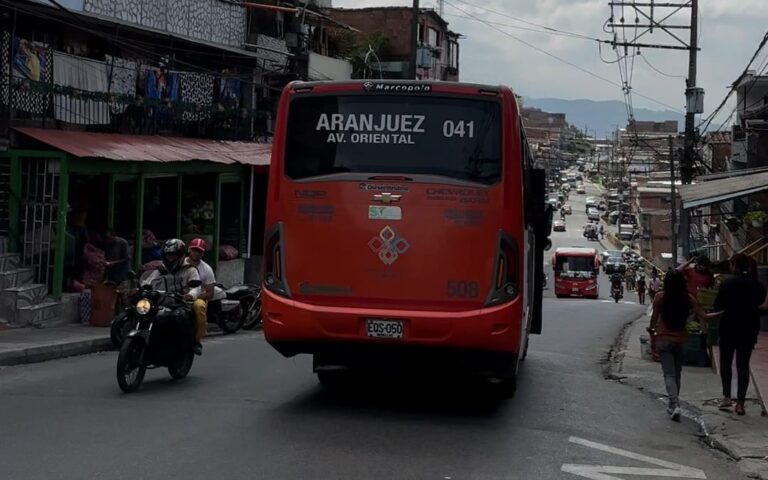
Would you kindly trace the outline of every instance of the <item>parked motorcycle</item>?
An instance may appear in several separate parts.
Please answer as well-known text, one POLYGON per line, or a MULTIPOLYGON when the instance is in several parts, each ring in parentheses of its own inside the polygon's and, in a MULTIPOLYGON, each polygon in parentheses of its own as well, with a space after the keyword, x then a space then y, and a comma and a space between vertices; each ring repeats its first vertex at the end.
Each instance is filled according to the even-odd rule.
POLYGON ((207 321, 218 325, 224 333, 233 333, 247 325, 251 329, 260 321, 261 301, 261 292, 258 286, 240 285, 225 289, 220 283, 214 287, 213 297, 208 301, 207 321))
MULTIPOLYGON (((192 366, 194 359, 194 323, 190 306, 183 298, 182 294, 169 292, 164 278, 161 277, 151 283, 140 286, 134 297, 139 299, 131 306, 136 322, 135 328, 129 332, 122 343, 116 366, 116 374, 119 387, 126 393, 134 392, 141 387, 147 368, 167 367, 170 375, 176 380, 186 377, 192 366)), ((191 281, 189 287, 194 288, 200 286, 200 280, 191 281)))

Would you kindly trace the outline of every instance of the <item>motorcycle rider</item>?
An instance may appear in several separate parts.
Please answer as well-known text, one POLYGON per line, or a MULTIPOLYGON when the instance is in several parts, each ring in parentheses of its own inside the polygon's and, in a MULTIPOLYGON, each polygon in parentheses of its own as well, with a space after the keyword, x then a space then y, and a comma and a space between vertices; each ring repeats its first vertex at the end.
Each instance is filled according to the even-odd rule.
MULTIPOLYGON (((195 300, 194 295, 188 291, 190 282, 200 280, 200 276, 198 270, 191 265, 186 263, 187 246, 181 239, 170 239, 165 242, 162 247, 162 267, 151 272, 146 278, 142 280, 142 283, 151 283, 155 280, 161 277, 171 281, 170 285, 166 284, 166 288, 170 291, 178 293, 184 293, 187 300, 195 300)), ((198 342, 193 349, 195 354, 200 355, 202 352, 201 346, 198 342)), ((197 320, 198 313, 195 310, 193 304, 193 311, 197 320)))
POLYGON ((195 238, 190 241, 188 249, 188 255, 186 259, 186 264, 195 267, 198 271, 201 282, 200 293, 194 301, 193 308, 196 323, 195 336, 196 348, 202 351, 201 339, 207 334, 207 303, 213 296, 216 281, 214 271, 202 258, 207 248, 206 242, 201 238, 195 238))
POLYGON ((603 225, 601 224, 599 228, 599 232, 601 240, 602 239, 604 239, 605 230, 603 225))
POLYGON ((619 289, 621 295, 623 298, 624 288, 624 276, 619 272, 615 272, 610 276, 612 295, 614 289, 619 289))

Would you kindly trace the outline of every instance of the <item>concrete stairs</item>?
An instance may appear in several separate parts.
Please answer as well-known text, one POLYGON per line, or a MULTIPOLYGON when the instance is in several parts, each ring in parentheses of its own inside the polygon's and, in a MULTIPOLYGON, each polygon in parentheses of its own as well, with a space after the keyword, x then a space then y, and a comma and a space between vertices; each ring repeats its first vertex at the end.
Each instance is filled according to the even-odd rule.
POLYGON ((7 238, 0 236, 0 317, 8 324, 13 327, 47 327, 60 326, 71 322, 60 315, 60 303, 48 297, 48 289, 46 285, 34 283, 34 269, 22 266, 19 254, 7 252, 7 238))

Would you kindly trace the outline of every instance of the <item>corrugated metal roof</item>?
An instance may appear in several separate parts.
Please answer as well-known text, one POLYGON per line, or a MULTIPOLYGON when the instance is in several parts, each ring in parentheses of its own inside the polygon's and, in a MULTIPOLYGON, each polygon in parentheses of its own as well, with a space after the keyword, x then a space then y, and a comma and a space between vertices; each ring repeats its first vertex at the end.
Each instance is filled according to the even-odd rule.
POLYGON ((270 165, 271 145, 262 143, 231 141, 224 141, 178 137, 150 136, 99 133, 29 128, 15 128, 15 130, 46 144, 80 158, 100 158, 121 161, 178 162, 199 160, 227 164, 238 163, 248 165, 270 165))
POLYGON ((754 173, 754 174, 708 181, 696 184, 686 185, 679 187, 680 195, 682 199, 684 209, 693 208, 725 201, 766 190, 768 190, 768 172, 754 173))

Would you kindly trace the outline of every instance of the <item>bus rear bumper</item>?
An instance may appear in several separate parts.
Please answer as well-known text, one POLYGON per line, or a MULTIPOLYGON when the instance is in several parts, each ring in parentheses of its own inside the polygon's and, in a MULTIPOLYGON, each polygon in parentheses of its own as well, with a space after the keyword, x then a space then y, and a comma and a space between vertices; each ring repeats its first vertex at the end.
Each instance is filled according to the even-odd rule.
POLYGON ((366 351, 417 352, 441 350, 457 353, 465 352, 471 357, 473 352, 517 357, 522 346, 521 338, 525 331, 524 318, 520 298, 502 305, 466 311, 435 311, 376 309, 321 306, 299 302, 275 295, 265 289, 263 293, 263 325, 266 340, 281 353, 288 357, 303 353, 314 354, 326 354, 333 351, 361 352, 366 351), (402 338, 372 338, 367 336, 366 322, 370 319, 401 320, 404 326, 402 338))

